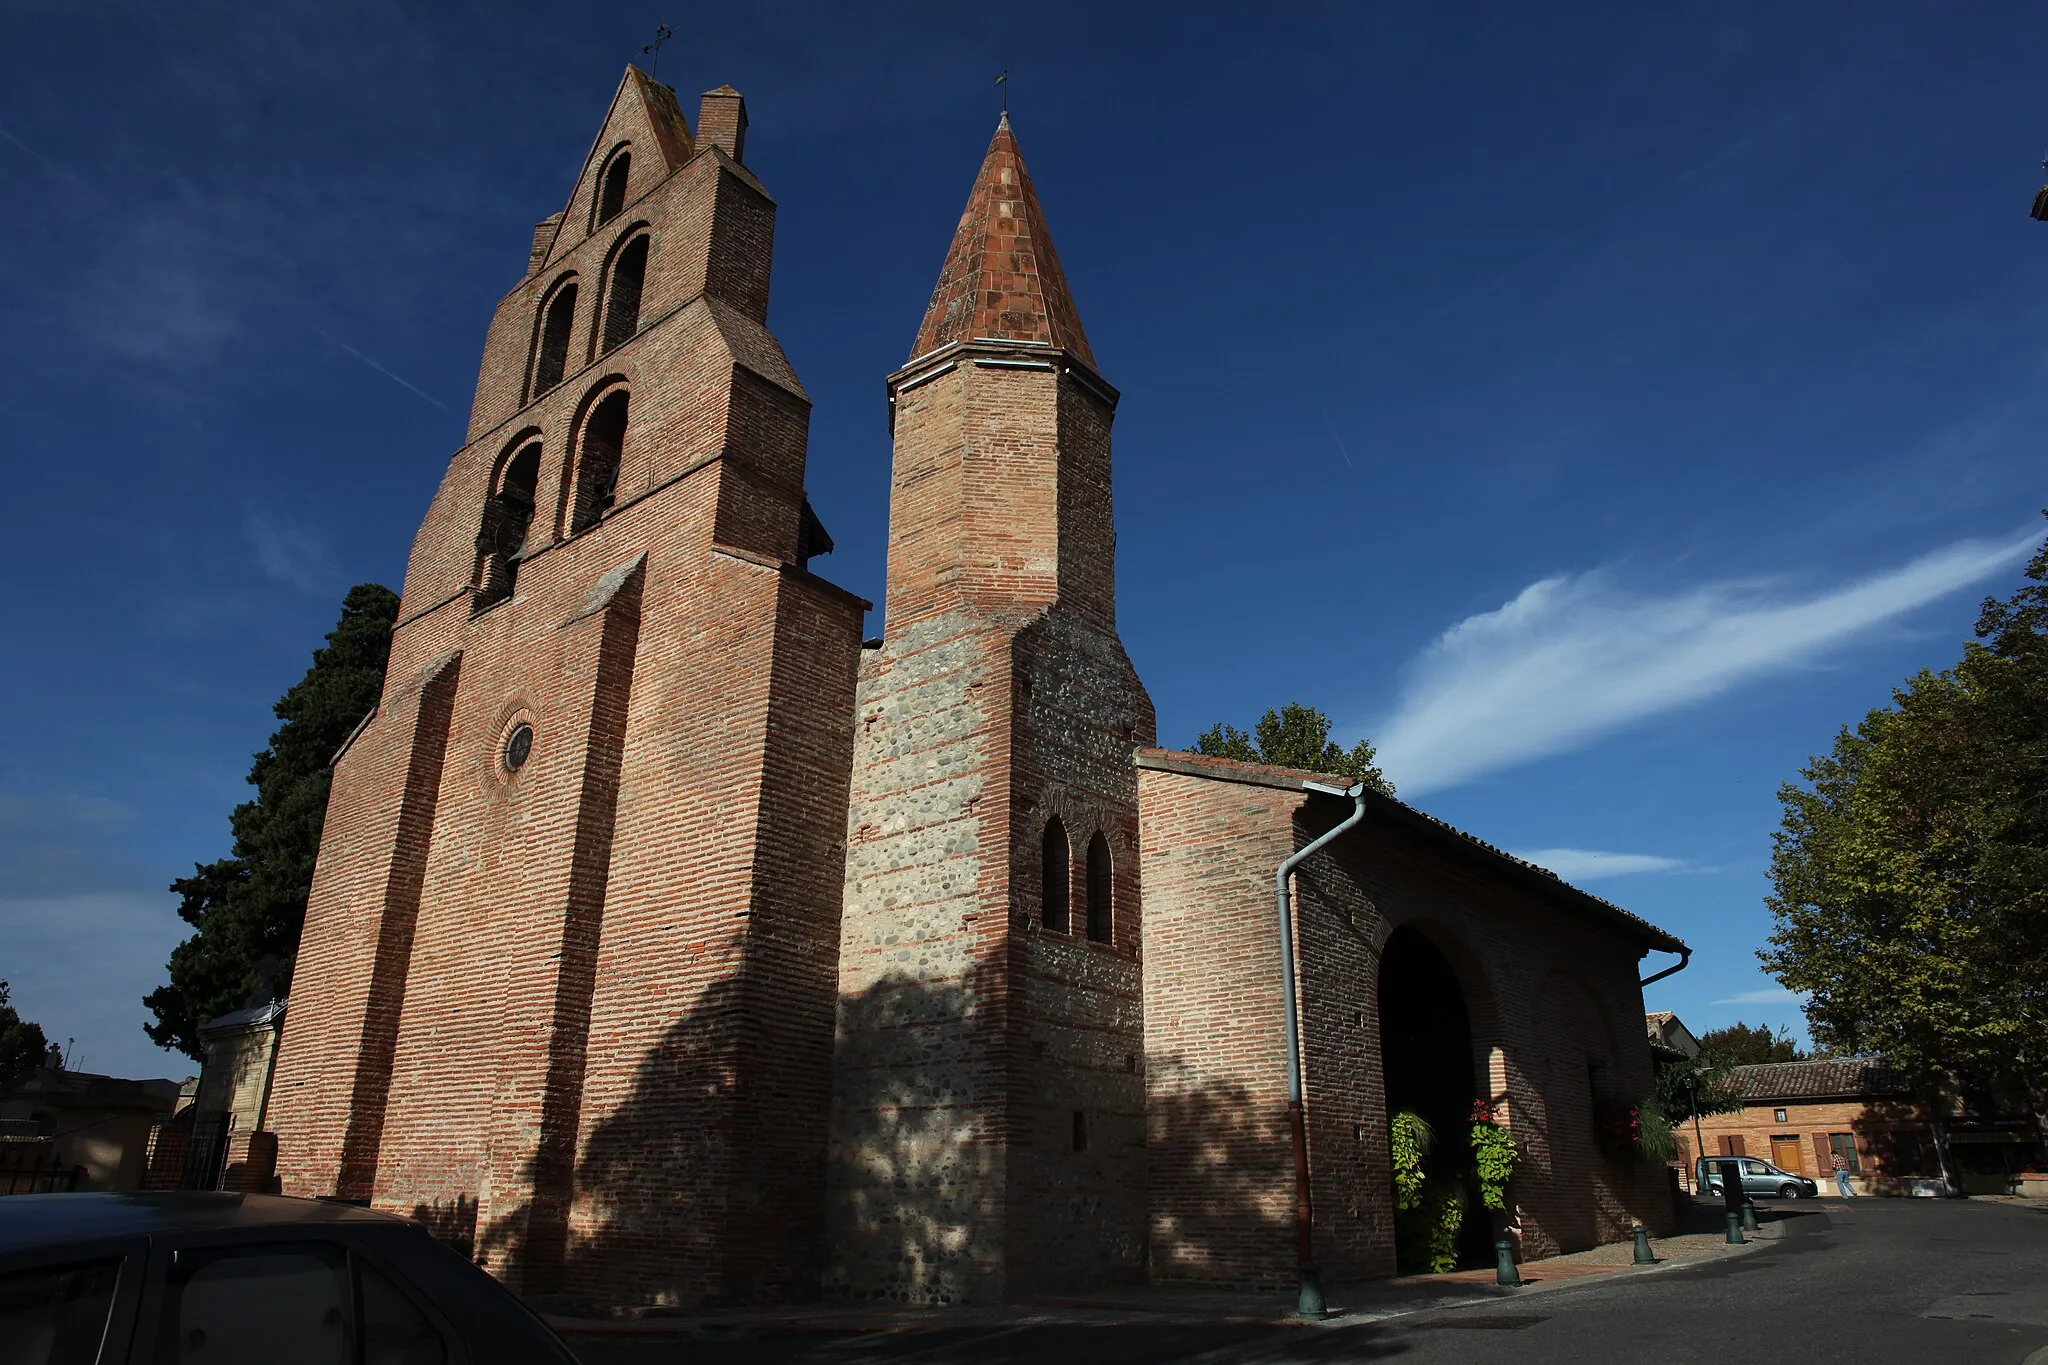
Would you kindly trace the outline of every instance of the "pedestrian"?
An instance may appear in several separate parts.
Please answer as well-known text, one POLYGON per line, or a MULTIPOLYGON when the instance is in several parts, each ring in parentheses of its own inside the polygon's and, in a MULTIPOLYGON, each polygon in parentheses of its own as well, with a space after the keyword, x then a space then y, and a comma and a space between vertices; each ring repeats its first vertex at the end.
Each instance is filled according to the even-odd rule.
POLYGON ((1842 1197, 1857 1197, 1857 1193, 1849 1182, 1849 1164, 1845 1154, 1838 1149, 1834 1152, 1833 1169, 1839 1193, 1842 1197))

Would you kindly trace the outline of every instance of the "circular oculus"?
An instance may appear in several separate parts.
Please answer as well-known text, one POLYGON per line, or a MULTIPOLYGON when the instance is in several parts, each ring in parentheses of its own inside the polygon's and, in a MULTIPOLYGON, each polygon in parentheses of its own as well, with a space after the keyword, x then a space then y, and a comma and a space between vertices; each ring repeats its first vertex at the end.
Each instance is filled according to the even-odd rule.
POLYGON ((525 764, 531 752, 534 736, 532 724, 522 721, 513 727, 506 737, 503 753, 504 764, 509 771, 516 772, 525 764))

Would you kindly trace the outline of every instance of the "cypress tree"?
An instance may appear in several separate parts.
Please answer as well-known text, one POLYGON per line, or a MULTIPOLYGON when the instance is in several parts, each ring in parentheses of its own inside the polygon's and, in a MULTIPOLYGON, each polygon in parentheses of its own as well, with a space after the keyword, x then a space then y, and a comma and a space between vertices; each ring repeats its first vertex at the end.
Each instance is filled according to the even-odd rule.
POLYGON ((170 884, 181 899, 179 915, 197 931, 173 950, 168 963, 169 982, 143 999, 157 1020, 144 1026, 153 1042, 203 1060, 198 1028, 208 1020, 238 1008, 266 981, 281 988, 288 979, 301 932, 328 797, 331 757, 379 700, 399 598, 380 584, 361 584, 348 591, 336 626, 304 675, 273 707, 281 725, 254 759, 248 780, 257 797, 236 807, 230 818, 234 841, 229 857, 195 866, 194 873, 170 884))

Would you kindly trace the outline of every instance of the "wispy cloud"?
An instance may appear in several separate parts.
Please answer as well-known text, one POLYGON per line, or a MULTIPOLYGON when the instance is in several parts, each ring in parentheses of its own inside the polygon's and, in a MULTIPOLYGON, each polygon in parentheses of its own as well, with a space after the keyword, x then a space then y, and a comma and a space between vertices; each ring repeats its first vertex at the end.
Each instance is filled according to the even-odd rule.
POLYGON ((1679 859, 1656 855, 1624 853, 1568 848, 1516 851, 1513 856, 1547 869, 1568 881, 1587 881, 1632 875, 1671 872, 1686 868, 1687 864, 1679 859))
POLYGON ((173 946, 190 931, 176 913, 177 899, 166 890, 170 872, 137 860, 131 851, 135 813, 105 796, 42 784, 0 786, 0 926, 5 926, 0 971, 22 1016, 40 1024, 55 1042, 76 1039, 83 1067, 139 1076, 183 1076, 193 1070, 188 1061, 159 1051, 141 1031, 148 1014, 140 999, 164 979, 164 965, 173 946))
POLYGON ((1787 988, 1775 987, 1744 992, 1730 997, 1712 1001, 1712 1005, 1772 1005, 1801 1003, 1805 997, 1787 988))
POLYGON ((244 512, 244 524, 253 546, 258 566, 268 578, 309 594, 328 594, 342 575, 324 541, 309 529, 285 516, 252 508, 244 512))
POLYGON ((1931 601, 1980 581, 2022 558, 2040 537, 2033 529, 2011 541, 1961 541, 1874 577, 1800 597, 1761 581, 1720 581, 1660 597, 1633 593, 1604 570, 1536 581, 1499 609, 1469 617, 1450 628, 1413 663, 1392 718, 1380 728, 1380 764, 1405 792, 1425 793, 1537 758, 1576 749, 1635 721, 1712 697, 1756 679, 1811 663, 1831 647, 1931 601))

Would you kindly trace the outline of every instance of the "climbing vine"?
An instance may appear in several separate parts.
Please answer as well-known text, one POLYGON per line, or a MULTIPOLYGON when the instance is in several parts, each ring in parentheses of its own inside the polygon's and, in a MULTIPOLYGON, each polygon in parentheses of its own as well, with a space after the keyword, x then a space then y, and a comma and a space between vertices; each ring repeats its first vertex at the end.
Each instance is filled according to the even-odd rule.
POLYGON ((1460 1236, 1468 1195, 1462 1181, 1443 1177, 1428 1179, 1424 1193, 1415 1207, 1396 1213, 1396 1247, 1400 1268, 1407 1273, 1445 1273, 1457 1269, 1460 1236))
POLYGON ((1471 1136, 1474 1158, 1474 1170, 1482 1203, 1486 1209, 1504 1211, 1509 1208, 1507 1192, 1519 1160, 1519 1150, 1510 1134, 1496 1122, 1493 1105, 1485 1101, 1475 1102, 1472 1115, 1471 1136))
POLYGON ((1426 1181, 1424 1166, 1434 1141, 1434 1133, 1427 1121, 1412 1111, 1403 1110, 1395 1114, 1390 1122, 1390 1135, 1395 1209, 1401 1212, 1419 1208, 1423 1200, 1426 1181))
POLYGON ((1467 1198, 1462 1179, 1429 1176, 1425 1169, 1436 1136, 1427 1121, 1413 1111, 1400 1111, 1390 1121, 1390 1142, 1393 1174, 1397 1254, 1403 1271, 1441 1273, 1456 1269, 1459 1239, 1467 1198))

